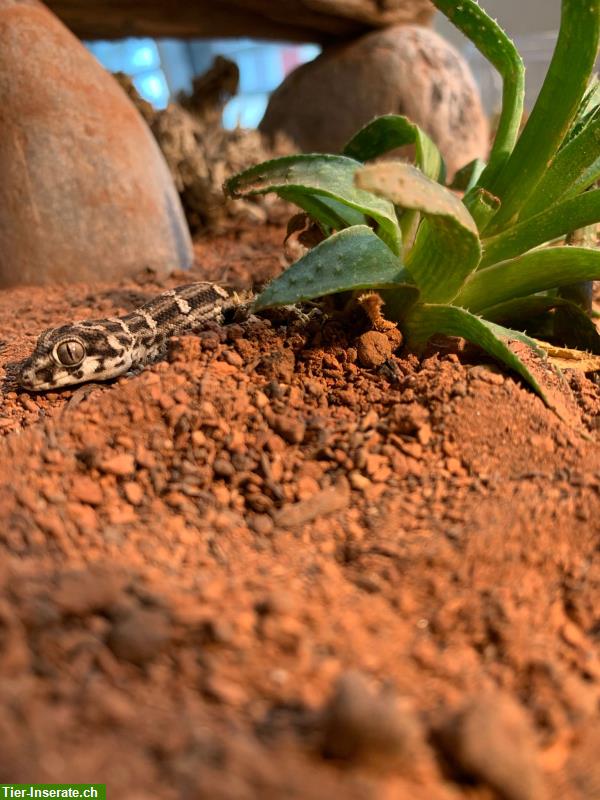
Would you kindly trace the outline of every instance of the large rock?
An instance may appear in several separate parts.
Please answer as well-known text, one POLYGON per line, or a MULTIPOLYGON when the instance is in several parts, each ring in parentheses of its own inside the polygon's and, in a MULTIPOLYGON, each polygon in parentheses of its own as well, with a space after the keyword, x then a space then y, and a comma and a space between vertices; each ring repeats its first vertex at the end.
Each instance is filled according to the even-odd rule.
POLYGON ((435 11, 429 0, 317 0, 49 0, 48 5, 81 38, 117 38, 130 35, 165 37, 210 37, 237 36, 305 42, 324 42, 356 36, 368 30, 395 24, 417 22, 424 25, 435 11))
POLYGON ((167 168, 150 131, 114 79, 106 73, 84 47, 44 6, 34 0, 0 0, 0 286, 63 280, 112 279, 149 267, 160 274, 189 266, 192 259, 191 243, 178 197, 167 168))
POLYGON ((359 128, 374 117, 386 113, 404 114, 423 128, 433 139, 441 150, 450 173, 477 157, 486 157, 489 137, 488 124, 474 80, 464 60, 452 46, 432 30, 417 26, 395 26, 385 30, 372 32, 350 43, 328 47, 316 60, 301 66, 291 73, 272 95, 259 129, 268 135, 284 132, 305 152, 337 152, 359 128))

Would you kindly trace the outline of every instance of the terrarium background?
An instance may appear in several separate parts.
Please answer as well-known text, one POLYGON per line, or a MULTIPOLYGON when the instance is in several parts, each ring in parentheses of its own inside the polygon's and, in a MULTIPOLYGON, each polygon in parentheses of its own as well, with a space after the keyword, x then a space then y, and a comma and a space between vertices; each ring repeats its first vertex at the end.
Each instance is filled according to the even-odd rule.
MULTIPOLYGON (((240 69, 240 87, 238 95, 229 102, 224 111, 224 125, 231 128, 239 124, 245 127, 257 127, 265 110, 269 95, 290 71, 300 64, 315 58, 320 52, 319 45, 264 42, 247 39, 191 40, 161 39, 157 40, 132 38, 114 42, 91 42, 87 45, 105 67, 113 71, 123 71, 133 76, 136 87, 143 97, 158 107, 164 107, 178 91, 190 89, 193 76, 206 70, 216 55, 224 55, 236 61, 240 69)), ((488 0, 486 8, 515 40, 527 66, 527 87, 526 108, 530 108, 536 98, 552 54, 559 21, 559 5, 542 0, 532 0, 525 4, 517 0, 488 0)), ((501 83, 498 75, 478 52, 442 15, 438 13, 434 26, 465 55, 480 85, 486 109, 491 115, 498 110, 501 92, 501 83)))

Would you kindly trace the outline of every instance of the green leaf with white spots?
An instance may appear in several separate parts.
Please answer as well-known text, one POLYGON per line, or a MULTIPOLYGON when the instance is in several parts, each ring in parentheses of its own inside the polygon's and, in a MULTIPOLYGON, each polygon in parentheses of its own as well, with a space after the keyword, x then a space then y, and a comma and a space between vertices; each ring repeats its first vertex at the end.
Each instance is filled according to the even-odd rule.
POLYGON ((368 226, 355 226, 336 233, 313 248, 264 289, 255 301, 254 308, 258 310, 295 303, 349 290, 388 288, 410 283, 410 277, 397 258, 375 233, 368 226))
POLYGON ((362 166, 359 162, 344 156, 328 155, 310 155, 302 154, 275 159, 257 165, 234 176, 225 183, 224 188, 229 195, 237 197, 274 192, 285 197, 314 196, 328 198, 357 211, 376 222, 378 234, 394 253, 399 255, 401 251, 401 234, 393 204, 356 187, 354 183, 354 173, 362 166))
POLYGON ((401 162, 386 162, 366 166, 356 172, 356 183, 360 188, 391 200, 394 204, 406 209, 418 210, 423 218, 412 249, 405 259, 405 265, 421 292, 422 299, 426 302, 446 302, 455 297, 468 276, 476 269, 482 254, 476 224, 463 204, 453 193, 427 177, 417 168, 401 162))
POLYGON ((415 145, 415 162, 424 174, 433 179, 443 183, 445 175, 445 166, 441 155, 436 145, 419 127, 403 116, 390 114, 378 117, 370 122, 357 132, 342 150, 343 154, 359 161, 367 161, 378 157, 397 148, 409 145, 415 145))

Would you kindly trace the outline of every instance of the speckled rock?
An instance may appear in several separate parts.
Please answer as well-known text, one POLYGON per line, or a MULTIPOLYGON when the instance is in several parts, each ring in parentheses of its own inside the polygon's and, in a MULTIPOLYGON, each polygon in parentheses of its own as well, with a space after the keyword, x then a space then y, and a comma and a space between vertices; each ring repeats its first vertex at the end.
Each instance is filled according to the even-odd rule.
POLYGON ((151 133, 117 84, 84 47, 42 4, 34 0, 0 0, 0 175, 0 286, 68 280, 113 279, 148 268, 163 275, 175 268, 188 268, 192 259, 190 238, 171 177, 151 133))
POLYGON ((451 174, 474 158, 486 156, 490 131, 475 82, 464 60, 452 46, 432 30, 414 25, 399 25, 365 35, 347 44, 329 47, 317 59, 294 70, 272 95, 259 129, 269 135, 282 130, 305 152, 338 152, 356 131, 375 116, 388 113, 404 114, 423 128, 434 140, 442 152, 451 174))

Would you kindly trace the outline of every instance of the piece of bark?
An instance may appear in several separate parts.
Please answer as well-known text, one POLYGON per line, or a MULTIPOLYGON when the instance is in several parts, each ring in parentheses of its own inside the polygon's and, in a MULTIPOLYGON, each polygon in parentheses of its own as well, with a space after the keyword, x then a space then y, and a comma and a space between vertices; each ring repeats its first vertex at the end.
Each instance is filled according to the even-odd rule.
POLYGON ((81 38, 119 38, 127 36, 182 37, 245 37, 303 42, 325 42, 345 39, 373 29, 395 24, 417 23, 426 24, 431 18, 435 10, 429 0, 388 0, 384 4, 378 0, 255 0, 155 0, 94 0, 50 0, 48 6, 81 38))

